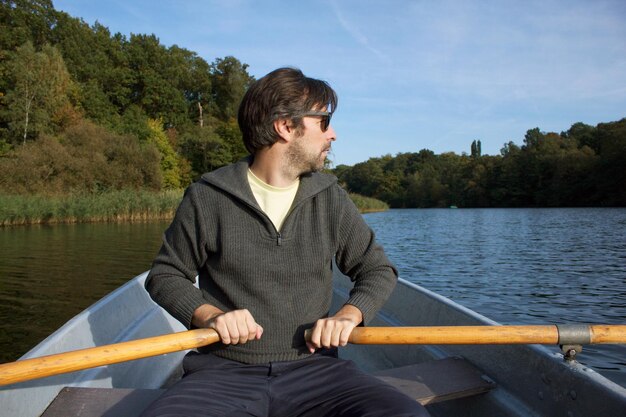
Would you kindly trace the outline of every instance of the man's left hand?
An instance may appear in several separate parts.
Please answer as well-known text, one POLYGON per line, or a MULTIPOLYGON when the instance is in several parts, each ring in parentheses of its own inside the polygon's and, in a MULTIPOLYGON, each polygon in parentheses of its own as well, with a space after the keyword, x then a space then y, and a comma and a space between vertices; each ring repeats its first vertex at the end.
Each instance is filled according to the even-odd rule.
POLYGON ((307 340, 307 346, 310 352, 314 353, 316 349, 322 348, 330 348, 344 346, 348 343, 349 336, 354 328, 361 323, 363 318, 360 310, 353 305, 345 304, 334 316, 318 320, 315 324, 311 331, 311 335, 310 340, 307 340))

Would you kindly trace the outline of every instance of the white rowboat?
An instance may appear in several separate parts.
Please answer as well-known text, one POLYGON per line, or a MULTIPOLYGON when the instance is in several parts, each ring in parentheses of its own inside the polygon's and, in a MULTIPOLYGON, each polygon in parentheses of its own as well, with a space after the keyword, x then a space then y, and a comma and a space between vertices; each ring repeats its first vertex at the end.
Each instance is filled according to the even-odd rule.
MULTIPOLYGON (((565 361, 562 355, 536 345, 351 345, 341 349, 341 356, 352 359, 364 369, 378 374, 425 404, 433 416, 554 416, 575 417, 600 416, 614 417, 626 414, 626 390, 576 361, 565 361)), ((162 392, 163 388, 180 376, 180 363, 185 351, 168 354, 0 387, 0 413, 5 417, 66 416, 134 416, 162 392)), ((183 331, 184 327, 152 301, 143 286, 147 273, 143 273, 75 317, 21 358, 30 358, 183 331)), ((494 321, 416 285, 401 280, 390 299, 371 325, 376 326, 452 326, 497 325, 494 321)), ((347 278, 336 273, 334 307, 338 308, 346 298, 351 285, 347 278)))

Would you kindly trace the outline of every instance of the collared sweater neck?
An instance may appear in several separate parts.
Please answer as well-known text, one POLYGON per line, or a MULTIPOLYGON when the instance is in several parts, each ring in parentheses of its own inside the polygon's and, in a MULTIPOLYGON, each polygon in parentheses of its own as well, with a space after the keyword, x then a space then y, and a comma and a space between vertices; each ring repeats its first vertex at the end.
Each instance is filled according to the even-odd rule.
MULTIPOLYGON (((217 187, 231 194, 250 206, 260 209, 251 191, 247 178, 247 171, 250 167, 252 161, 252 157, 247 157, 231 165, 226 166, 202 175, 201 179, 207 183, 217 187)), ((337 183, 337 178, 331 175, 316 172, 303 175, 300 178, 300 186, 292 204, 294 207, 304 200, 337 183)))

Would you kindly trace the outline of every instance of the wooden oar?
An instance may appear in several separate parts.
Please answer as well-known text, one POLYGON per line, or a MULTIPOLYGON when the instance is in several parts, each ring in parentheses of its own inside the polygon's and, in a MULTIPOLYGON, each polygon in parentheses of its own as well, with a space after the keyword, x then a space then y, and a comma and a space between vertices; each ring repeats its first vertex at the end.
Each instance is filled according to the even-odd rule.
POLYGON ((216 331, 212 329, 195 329, 166 335, 79 350, 18 361, 0 365, 0 386, 55 375, 133 360, 205 346, 219 341, 219 337, 216 331))
MULTIPOLYGON (((465 326, 391 327, 358 327, 353 330, 349 339, 350 343, 359 344, 555 344, 626 343, 626 325, 528 325, 526 326, 465 326)), ((167 335, 108 345, 24 360, 0 365, 0 386, 75 371, 205 346, 220 341, 217 332, 212 329, 196 329, 167 335)), ((306 338, 311 335, 308 329, 306 338)))

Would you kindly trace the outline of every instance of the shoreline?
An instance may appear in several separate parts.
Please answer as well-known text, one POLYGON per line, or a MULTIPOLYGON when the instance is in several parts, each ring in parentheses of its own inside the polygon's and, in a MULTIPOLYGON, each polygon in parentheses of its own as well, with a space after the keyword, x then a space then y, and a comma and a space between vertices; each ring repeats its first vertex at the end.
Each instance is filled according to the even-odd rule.
POLYGON ((37 226, 57 225, 68 224, 110 223, 143 223, 155 221, 170 220, 174 217, 175 212, 155 216, 148 213, 138 213, 127 216, 121 215, 114 218, 107 217, 79 218, 65 218, 43 219, 29 219, 19 222, 14 222, 0 221, 0 229, 4 227, 37 226))

